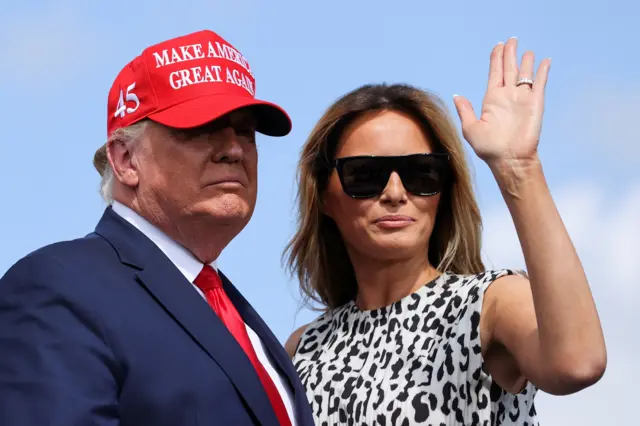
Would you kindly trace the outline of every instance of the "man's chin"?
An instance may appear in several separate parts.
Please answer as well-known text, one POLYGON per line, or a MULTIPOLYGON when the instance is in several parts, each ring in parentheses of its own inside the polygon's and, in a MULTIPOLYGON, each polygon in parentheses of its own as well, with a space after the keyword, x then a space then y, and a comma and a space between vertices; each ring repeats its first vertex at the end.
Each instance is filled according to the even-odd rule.
POLYGON ((237 222, 248 221, 252 215, 253 211, 253 206, 244 198, 232 193, 228 193, 213 199, 204 201, 193 206, 190 210, 190 214, 195 217, 206 218, 222 223, 227 222, 237 222))

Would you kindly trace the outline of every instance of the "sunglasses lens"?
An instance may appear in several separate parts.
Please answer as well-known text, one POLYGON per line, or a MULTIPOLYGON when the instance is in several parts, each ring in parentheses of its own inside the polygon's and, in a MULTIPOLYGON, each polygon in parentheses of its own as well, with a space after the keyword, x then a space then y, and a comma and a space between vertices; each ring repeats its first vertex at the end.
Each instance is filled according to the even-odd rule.
POLYGON ((340 172, 343 189, 349 196, 361 198, 372 197, 380 194, 386 186, 390 175, 388 167, 385 167, 386 163, 383 158, 364 158, 360 157, 346 159, 342 164, 340 172))
POLYGON ((447 167, 446 161, 441 157, 421 155, 407 157, 399 173, 406 189, 410 192, 417 195, 433 195, 441 192, 445 184, 447 167))
POLYGON ((394 157, 350 157, 339 160, 338 170, 343 189, 349 196, 357 198, 365 198, 378 196, 383 192, 388 183, 391 172, 395 170, 399 175, 406 190, 414 195, 425 196, 433 195, 441 192, 445 185, 448 177, 448 162, 445 156, 417 154, 413 155, 394 157))

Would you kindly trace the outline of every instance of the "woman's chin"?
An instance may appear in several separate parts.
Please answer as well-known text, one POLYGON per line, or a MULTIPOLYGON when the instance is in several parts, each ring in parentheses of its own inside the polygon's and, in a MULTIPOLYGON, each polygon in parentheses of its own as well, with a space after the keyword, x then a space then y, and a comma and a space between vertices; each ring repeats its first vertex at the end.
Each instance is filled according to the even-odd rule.
POLYGON ((419 253, 424 252, 426 246, 426 242, 416 240, 415 236, 406 236, 386 235, 384 236, 379 236, 368 251, 376 254, 374 257, 384 260, 404 259, 415 256, 419 253))

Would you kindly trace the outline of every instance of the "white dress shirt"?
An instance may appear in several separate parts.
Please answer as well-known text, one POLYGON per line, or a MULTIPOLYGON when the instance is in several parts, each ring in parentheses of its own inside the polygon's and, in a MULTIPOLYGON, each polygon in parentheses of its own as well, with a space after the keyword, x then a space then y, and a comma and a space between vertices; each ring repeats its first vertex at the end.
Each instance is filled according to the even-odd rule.
MULTIPOLYGON (((114 211, 134 226, 153 242, 171 261, 180 271, 206 302, 206 298, 200 289, 194 284, 194 280, 203 268, 203 264, 187 250, 141 216, 121 203, 114 201, 112 207, 114 211)), ((296 426, 292 393, 286 381, 276 370, 260 338, 249 326, 245 324, 250 339, 258 358, 265 368, 279 392, 291 420, 292 426, 296 426)), ((217 266, 215 261, 210 264, 217 271, 217 266)))

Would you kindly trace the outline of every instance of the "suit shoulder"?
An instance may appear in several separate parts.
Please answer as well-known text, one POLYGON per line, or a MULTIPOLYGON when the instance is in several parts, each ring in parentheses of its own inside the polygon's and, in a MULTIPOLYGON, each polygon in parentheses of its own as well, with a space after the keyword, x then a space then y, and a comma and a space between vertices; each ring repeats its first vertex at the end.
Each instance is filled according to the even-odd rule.
POLYGON ((40 261, 44 261, 48 259, 54 259, 63 262, 67 260, 77 261, 78 258, 94 257, 98 254, 103 255, 108 252, 113 252, 111 245, 102 237, 95 233, 91 233, 83 237, 70 240, 57 242, 45 246, 30 253, 25 257, 31 257, 40 261))
POLYGON ((72 270, 72 266, 83 265, 89 262, 94 262, 102 258, 108 258, 109 254, 117 256, 109 243, 97 234, 92 233, 80 238, 52 243, 39 248, 29 253, 14 263, 2 277, 2 281, 19 278, 25 280, 28 276, 32 279, 44 278, 49 281, 64 270, 72 270))

